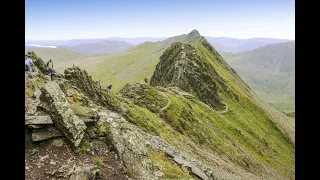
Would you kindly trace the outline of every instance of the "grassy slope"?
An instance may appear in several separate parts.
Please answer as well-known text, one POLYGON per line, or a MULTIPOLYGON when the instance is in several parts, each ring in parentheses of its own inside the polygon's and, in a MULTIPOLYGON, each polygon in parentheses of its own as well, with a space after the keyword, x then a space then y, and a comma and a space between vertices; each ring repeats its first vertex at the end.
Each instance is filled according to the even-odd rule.
POLYGON ((288 42, 282 43, 268 45, 254 50, 242 53, 236 54, 223 54, 226 60, 239 74, 250 87, 261 95, 265 99, 272 104, 272 106, 280 110, 289 110, 294 111, 295 106, 294 83, 295 59, 294 54, 295 42, 288 42))
POLYGON ((119 41, 103 40, 105 41, 101 41, 92 43, 88 43, 70 46, 62 46, 65 48, 70 49, 77 52, 88 55, 102 54, 115 53, 122 52, 134 46, 134 45, 123 41, 119 41))
MULTIPOLYGON (((294 120, 274 110, 247 87, 237 74, 233 73, 225 62, 218 61, 216 56, 210 52, 203 45, 198 45, 197 52, 201 59, 210 63, 224 80, 231 91, 237 94, 240 100, 240 103, 233 99, 229 98, 227 94, 219 86, 219 96, 228 104, 229 109, 226 113, 222 114, 217 113, 197 99, 191 97, 187 98, 177 97, 168 90, 164 90, 166 95, 171 99, 171 105, 165 110, 163 115, 159 116, 148 102, 159 101, 151 98, 161 96, 151 87, 143 87, 144 96, 135 95, 145 100, 134 101, 133 105, 127 104, 127 118, 134 123, 146 131, 161 137, 171 144, 181 149, 198 158, 202 158, 209 162, 215 161, 206 155, 203 151, 226 157, 239 166, 254 174, 259 174, 264 172, 258 164, 262 163, 268 167, 270 166, 278 171, 291 179, 294 179, 294 141, 294 120), (197 150, 196 155, 194 144, 204 151, 197 150), (148 93, 153 94, 148 97, 148 93)), ((125 93, 121 92, 123 97, 125 93)), ((134 99, 134 96, 128 99, 134 99)))
MULTIPOLYGON (((286 135, 283 135, 264 110, 255 104, 247 97, 241 95, 241 105, 226 97, 222 98, 229 105, 229 110, 223 114, 219 114, 195 98, 189 97, 184 98, 175 96, 172 92, 165 90, 165 94, 171 99, 171 105, 164 111, 164 115, 159 117, 154 109, 150 108, 145 108, 149 102, 163 102, 161 101, 153 99, 161 97, 161 94, 157 94, 154 88, 150 86, 143 91, 145 96, 134 96, 136 97, 142 97, 132 105, 128 104, 126 106, 128 112, 127 116, 129 120, 148 132, 161 137, 171 144, 197 158, 209 163, 215 163, 215 159, 207 154, 216 155, 225 157, 239 166, 256 175, 264 171, 257 165, 261 162, 271 166, 287 176, 293 178, 294 172, 294 149, 292 145, 288 143, 286 135), (251 160, 252 156, 255 160, 251 160)), ((165 106, 165 103, 161 103, 161 107, 165 106)))
POLYGON ((37 56, 41 58, 46 62, 50 59, 52 59, 54 64, 54 68, 58 70, 60 70, 60 72, 66 68, 66 64, 70 65, 70 64, 66 62, 71 61, 80 61, 86 57, 88 57, 84 55, 79 53, 68 49, 62 48, 49 48, 38 47, 34 48, 30 48, 25 50, 25 52, 33 51, 34 52, 38 55, 37 56))

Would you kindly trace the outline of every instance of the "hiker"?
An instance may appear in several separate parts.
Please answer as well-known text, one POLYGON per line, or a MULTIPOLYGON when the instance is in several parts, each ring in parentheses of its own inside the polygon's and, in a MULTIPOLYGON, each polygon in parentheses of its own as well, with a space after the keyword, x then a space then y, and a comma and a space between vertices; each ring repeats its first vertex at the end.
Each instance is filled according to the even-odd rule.
POLYGON ((148 83, 148 79, 145 77, 144 79, 145 83, 148 83))
POLYGON ((108 85, 105 90, 107 91, 107 94, 109 94, 110 89, 111 91, 112 85, 108 85))
POLYGON ((48 59, 50 60, 46 63, 47 71, 49 72, 51 79, 52 82, 53 78, 53 63, 51 59, 48 59))
POLYGON ((32 67, 31 67, 33 64, 32 59, 28 57, 25 61, 25 65, 28 69, 31 74, 32 71, 32 67))
POLYGON ((107 91, 110 91, 112 87, 112 85, 108 85, 106 88, 107 91))

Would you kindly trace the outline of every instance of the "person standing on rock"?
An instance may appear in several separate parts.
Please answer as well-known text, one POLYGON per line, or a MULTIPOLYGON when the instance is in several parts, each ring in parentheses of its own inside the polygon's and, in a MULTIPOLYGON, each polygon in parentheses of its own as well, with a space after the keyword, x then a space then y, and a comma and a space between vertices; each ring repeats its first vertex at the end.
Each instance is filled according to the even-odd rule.
POLYGON ((48 73, 49 72, 51 78, 51 82, 53 79, 53 63, 51 59, 50 58, 46 65, 47 69, 48 73))
POLYGON ((32 59, 28 57, 25 61, 25 67, 26 65, 30 73, 32 72, 32 67, 31 67, 33 64, 32 59))
POLYGON ((148 83, 148 78, 145 77, 144 79, 145 83, 148 83))

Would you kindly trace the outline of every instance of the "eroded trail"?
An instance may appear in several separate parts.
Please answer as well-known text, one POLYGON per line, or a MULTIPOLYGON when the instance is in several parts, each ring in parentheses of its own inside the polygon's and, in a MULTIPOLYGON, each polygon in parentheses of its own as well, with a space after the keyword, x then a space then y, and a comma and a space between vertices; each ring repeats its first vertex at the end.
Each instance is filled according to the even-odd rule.
POLYGON ((171 105, 171 99, 164 93, 160 91, 159 91, 162 96, 166 97, 168 101, 167 105, 160 109, 159 111, 160 113, 164 111, 166 109, 171 105))

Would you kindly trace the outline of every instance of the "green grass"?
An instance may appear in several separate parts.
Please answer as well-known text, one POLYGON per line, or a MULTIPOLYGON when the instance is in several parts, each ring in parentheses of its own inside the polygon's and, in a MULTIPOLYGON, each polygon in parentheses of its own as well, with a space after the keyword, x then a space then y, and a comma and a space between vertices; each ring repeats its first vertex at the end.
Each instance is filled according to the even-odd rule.
POLYGON ((103 163, 102 159, 98 156, 94 156, 93 158, 92 156, 92 163, 97 166, 98 166, 98 167, 102 165, 103 163))
POLYGON ((88 141, 84 140, 80 143, 80 144, 79 148, 81 152, 86 153, 89 149, 90 151, 91 145, 88 141))
POLYGON ((148 153, 150 158, 153 162, 153 163, 161 168, 162 168, 164 173, 163 178, 168 179, 176 179, 191 178, 187 169, 186 168, 182 168, 180 167, 176 164, 167 159, 165 153, 161 152, 159 152, 153 149, 149 149, 148 153))
POLYGON ((164 115, 161 117, 151 111, 151 109, 141 107, 143 103, 141 98, 139 102, 140 106, 136 104, 127 106, 128 113, 127 118, 132 122, 151 134, 160 136, 172 145, 182 149, 189 146, 186 141, 183 142, 180 140, 186 137, 202 149, 204 149, 209 152, 214 152, 227 157, 235 163, 253 173, 261 173, 262 169, 257 164, 257 162, 250 159, 236 147, 233 146, 231 142, 236 144, 257 160, 273 167, 289 177, 293 177, 294 173, 294 147, 287 141, 287 137, 281 133, 277 127, 263 109, 254 104, 247 97, 240 97, 241 101, 241 106, 229 98, 223 96, 223 100, 229 105, 230 110, 221 116, 210 108, 202 103, 196 98, 191 97, 185 98, 177 97, 169 92, 165 92, 172 102, 170 106, 164 111, 164 115), (226 136, 231 141, 225 141, 226 136), (175 142, 180 142, 179 147, 175 142))
POLYGON ((186 98, 177 97, 167 91, 166 94, 171 100, 171 104, 160 116, 152 112, 152 109, 145 105, 149 102, 148 93, 153 91, 144 91, 144 96, 136 103, 127 106, 128 111, 127 116, 129 120, 148 132, 154 135, 158 135, 174 146, 178 146, 175 142, 180 142, 179 146, 182 149, 190 148, 186 140, 180 141, 185 138, 193 142, 200 148, 208 152, 217 153, 221 156, 226 157, 239 166, 254 174, 260 174, 264 171, 258 164, 258 162, 266 164, 270 166, 291 179, 294 179, 294 146, 292 137, 286 130, 292 130, 289 124, 285 124, 281 121, 288 121, 285 115, 275 112, 251 92, 241 78, 230 69, 227 64, 219 61, 217 56, 211 53, 206 47, 199 45, 196 52, 202 60, 211 64, 228 87, 228 91, 225 91, 222 87, 218 86, 218 93, 222 100, 229 105, 229 110, 223 114, 219 114, 195 98, 190 97, 186 98), (247 153, 251 158, 246 155, 247 153))
POLYGON ((91 116, 93 114, 93 110, 91 108, 84 106, 83 106, 76 104, 71 104, 71 108, 76 115, 85 117, 87 116, 91 116))

